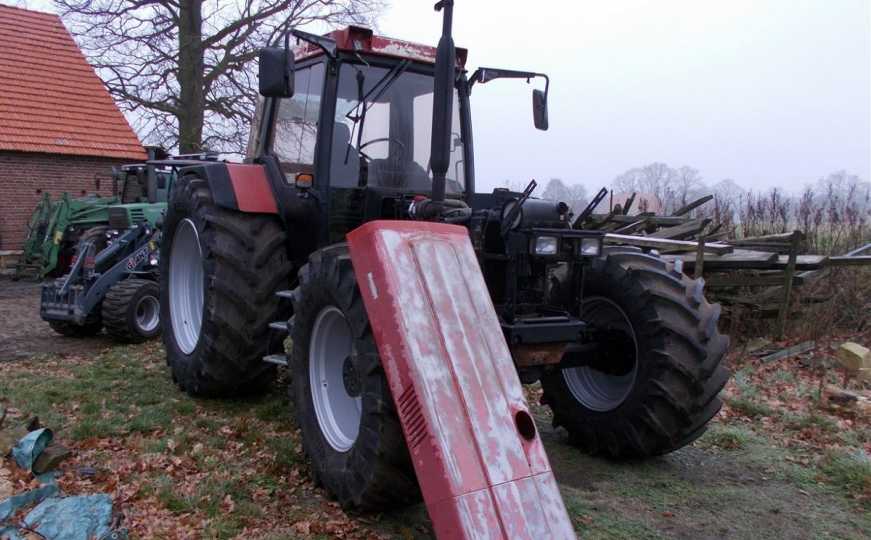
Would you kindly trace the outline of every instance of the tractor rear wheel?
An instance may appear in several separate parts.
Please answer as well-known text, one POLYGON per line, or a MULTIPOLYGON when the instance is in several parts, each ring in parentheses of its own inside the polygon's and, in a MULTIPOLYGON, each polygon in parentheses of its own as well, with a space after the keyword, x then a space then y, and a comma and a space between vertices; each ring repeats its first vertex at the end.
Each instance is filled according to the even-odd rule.
POLYGON ((159 289, 156 282, 144 279, 130 278, 117 283, 109 289, 102 303, 102 317, 107 333, 114 338, 122 342, 139 343, 155 337, 160 333, 160 320, 159 289))
POLYGON ((653 456, 670 452, 690 443, 704 433, 707 423, 721 408, 719 393, 730 374, 721 364, 730 340, 717 331, 720 306, 709 304, 703 296, 703 281, 691 279, 676 269, 672 263, 630 248, 608 249, 585 274, 584 299, 580 307, 580 317, 598 330, 599 348, 588 365, 553 369, 542 380, 543 400, 554 412, 553 424, 567 429, 571 443, 593 454, 602 453, 616 458, 653 456))
POLYGON ((276 292, 288 287, 291 266, 285 248, 286 234, 277 216, 230 211, 215 205, 208 183, 200 178, 188 175, 173 187, 162 234, 160 260, 160 316, 164 330, 162 334, 173 379, 184 391, 195 396, 220 397, 253 392, 261 389, 273 379, 276 366, 263 362, 269 334, 269 323, 283 316, 276 292))
POLYGON ((338 245, 314 253, 300 271, 299 286, 294 296, 294 306, 291 395, 302 434, 304 449, 311 462, 315 478, 347 509, 375 511, 416 502, 420 495, 410 458, 355 277, 351 261, 344 245, 338 245))

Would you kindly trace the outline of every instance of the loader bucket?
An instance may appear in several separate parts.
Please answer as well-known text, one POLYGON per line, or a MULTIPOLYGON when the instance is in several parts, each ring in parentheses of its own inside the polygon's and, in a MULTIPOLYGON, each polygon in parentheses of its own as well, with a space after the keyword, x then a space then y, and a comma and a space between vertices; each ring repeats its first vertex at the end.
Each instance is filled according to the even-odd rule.
POLYGON ((526 401, 466 228, 458 226, 425 222, 372 221, 347 235, 352 262, 427 509, 438 538, 502 538, 513 539, 576 538, 526 401))

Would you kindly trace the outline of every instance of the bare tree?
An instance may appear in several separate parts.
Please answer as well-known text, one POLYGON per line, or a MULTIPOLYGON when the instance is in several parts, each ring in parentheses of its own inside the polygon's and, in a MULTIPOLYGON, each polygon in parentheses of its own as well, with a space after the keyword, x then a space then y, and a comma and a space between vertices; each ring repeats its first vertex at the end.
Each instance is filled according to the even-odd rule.
POLYGON ((620 175, 612 182, 612 189, 619 193, 630 193, 635 192, 656 198, 663 209, 671 210, 675 209, 675 179, 678 172, 666 164, 658 161, 645 166, 631 169, 620 175))
POLYGON ((690 199, 696 198, 705 187, 704 182, 698 170, 689 166, 682 166, 674 172, 672 176, 673 180, 675 195, 680 206, 684 206, 690 202, 690 199))
POLYGON ((145 141, 179 149, 183 153, 208 149, 242 153, 244 149, 256 102, 255 61, 259 47, 275 43, 291 28, 317 23, 325 25, 369 22, 382 8, 382 0, 54 0, 59 12, 109 90, 145 141))
POLYGON ((568 185, 559 178, 552 178, 547 184, 541 195, 543 199, 565 202, 573 211, 577 212, 584 207, 587 199, 587 195, 586 188, 581 184, 576 184, 568 185))

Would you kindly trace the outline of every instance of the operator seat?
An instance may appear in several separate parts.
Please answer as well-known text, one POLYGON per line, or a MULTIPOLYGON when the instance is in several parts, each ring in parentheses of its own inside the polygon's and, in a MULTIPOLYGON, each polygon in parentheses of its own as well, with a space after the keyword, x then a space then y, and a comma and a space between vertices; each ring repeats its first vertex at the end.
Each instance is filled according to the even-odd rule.
POLYGON ((360 169, 360 157, 356 149, 349 146, 351 142, 351 133, 350 128, 345 122, 336 122, 333 128, 331 166, 331 176, 333 185, 344 187, 355 187, 358 185, 360 169), (347 162, 344 160, 347 154, 347 162))

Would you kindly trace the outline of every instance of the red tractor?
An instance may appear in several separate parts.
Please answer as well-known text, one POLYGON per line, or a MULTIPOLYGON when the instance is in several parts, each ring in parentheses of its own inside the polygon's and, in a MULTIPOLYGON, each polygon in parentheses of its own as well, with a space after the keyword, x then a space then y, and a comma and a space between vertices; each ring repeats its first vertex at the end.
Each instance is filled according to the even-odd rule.
POLYGON ((377 36, 356 26, 319 37, 294 30, 300 48, 265 48, 260 55, 260 92, 264 98, 246 164, 189 161, 181 164, 164 225, 161 249, 161 306, 168 363, 178 386, 193 396, 224 396, 257 391, 272 381, 278 363, 291 367, 290 394, 314 476, 346 507, 375 510, 425 497, 438 534, 472 536, 493 526, 505 537, 572 535, 556 487, 518 384, 540 382, 556 424, 568 432, 569 442, 587 451, 617 457, 651 456, 670 452, 698 438, 722 404, 717 396, 729 376, 721 363, 729 341, 717 331, 720 308, 705 301, 702 280, 692 280, 657 255, 628 247, 604 247, 602 233, 576 228, 567 204, 533 198, 534 182, 523 194, 503 190, 476 194, 470 104, 473 87, 500 78, 543 79, 545 88, 532 91, 535 127, 547 130, 548 77, 539 73, 483 68, 468 74, 465 49, 455 49, 451 36, 452 0, 437 3, 444 16, 443 36, 437 48, 377 36), (510 515, 522 506, 526 513, 512 526, 510 515))

